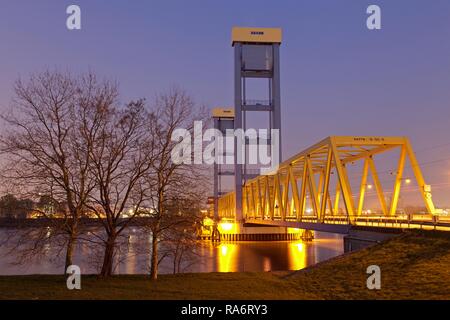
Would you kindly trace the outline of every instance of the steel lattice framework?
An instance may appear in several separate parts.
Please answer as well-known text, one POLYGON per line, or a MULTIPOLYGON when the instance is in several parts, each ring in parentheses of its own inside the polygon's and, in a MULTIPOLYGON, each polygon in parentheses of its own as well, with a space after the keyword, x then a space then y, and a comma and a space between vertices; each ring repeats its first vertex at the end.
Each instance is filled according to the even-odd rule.
MULTIPOLYGON (((245 220, 258 220, 305 221, 313 217, 316 222, 326 223, 327 217, 338 217, 339 204, 342 198, 345 208, 345 213, 339 212, 339 215, 344 215, 346 223, 353 224, 362 213, 368 176, 370 171, 383 217, 391 217, 396 215, 406 159, 411 167, 427 211, 432 215, 435 211, 429 187, 425 182, 422 173, 408 138, 404 137, 373 137, 331 136, 292 157, 281 164, 276 171, 266 175, 259 176, 246 182, 242 191, 242 204, 243 216, 245 220), (400 150, 395 178, 389 204, 386 200, 373 156, 395 149, 400 150), (362 161, 359 193, 354 197, 347 172, 347 165, 362 161), (331 180, 336 180, 336 187, 330 188, 331 180), (306 212, 307 201, 312 208, 306 212), (330 190, 335 189, 332 198, 330 190)), ((218 202, 220 218, 235 218, 236 204, 236 195, 234 191, 221 197, 218 202)))

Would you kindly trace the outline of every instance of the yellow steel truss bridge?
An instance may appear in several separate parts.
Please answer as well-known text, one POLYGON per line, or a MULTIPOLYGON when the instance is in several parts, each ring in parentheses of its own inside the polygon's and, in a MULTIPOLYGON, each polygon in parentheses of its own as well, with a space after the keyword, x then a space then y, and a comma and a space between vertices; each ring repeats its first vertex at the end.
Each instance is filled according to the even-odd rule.
MULTIPOLYGON (((306 228, 321 230, 317 224, 352 225, 373 225, 399 227, 423 226, 428 221, 436 227, 435 207, 431 195, 431 187, 427 185, 408 138, 404 137, 331 136, 308 148, 280 164, 278 168, 272 172, 247 181, 243 187, 242 204, 244 223, 306 228), (403 177, 406 162, 411 169, 426 211, 418 218, 398 211, 398 204, 403 182, 413 183, 412 179, 403 177), (394 176, 388 199, 379 177, 375 155, 391 153, 391 158, 395 157, 396 170, 390 173, 394 176), (363 211, 367 187, 375 190, 379 209, 377 215, 363 211), (351 185, 347 168, 359 165, 359 190, 355 193, 351 185), (373 184, 367 184, 369 172, 372 178, 373 184)), ((231 192, 219 198, 218 205, 219 217, 223 219, 235 220, 235 192, 231 192)), ((441 226, 448 226, 444 221, 441 226)))

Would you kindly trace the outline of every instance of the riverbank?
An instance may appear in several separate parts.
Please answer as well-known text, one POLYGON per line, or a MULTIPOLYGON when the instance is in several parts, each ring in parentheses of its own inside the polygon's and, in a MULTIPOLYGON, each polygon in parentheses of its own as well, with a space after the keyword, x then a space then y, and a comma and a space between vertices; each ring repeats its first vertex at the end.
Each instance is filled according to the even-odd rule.
POLYGON ((70 291, 66 289, 64 276, 0 276, 0 299, 450 299, 450 232, 412 231, 400 236, 369 248, 341 256, 299 271, 246 273, 210 273, 163 275, 154 283, 144 276, 117 276, 107 280, 100 280, 93 276, 82 276, 82 290, 70 291), (370 265, 378 265, 381 269, 381 290, 367 290, 366 285, 366 268, 370 265))

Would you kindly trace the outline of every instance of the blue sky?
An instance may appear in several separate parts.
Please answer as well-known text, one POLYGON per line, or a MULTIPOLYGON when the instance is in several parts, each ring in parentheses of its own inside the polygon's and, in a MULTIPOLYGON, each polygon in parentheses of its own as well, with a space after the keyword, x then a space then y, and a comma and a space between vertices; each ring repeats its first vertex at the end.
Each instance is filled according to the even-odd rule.
POLYGON ((284 38, 281 49, 283 146, 283 155, 287 157, 329 135, 409 135, 428 182, 439 186, 433 191, 436 201, 443 205, 449 205, 450 185, 450 2, 445 0, 398 1, 358 0, 259 1, 211 0, 185 1, 63 0, 15 1, 0 0, 0 109, 5 110, 11 102, 13 81, 20 76, 25 77, 31 73, 54 67, 79 72, 91 69, 102 76, 115 79, 120 83, 123 101, 133 98, 149 97, 176 84, 187 90, 197 102, 210 107, 233 104, 233 54, 230 42, 231 27, 239 26, 283 27, 284 38), (66 6, 76 4, 82 8, 82 31, 66 30, 66 6), (366 9, 369 4, 378 4, 382 11, 382 30, 370 31, 366 28, 366 9))

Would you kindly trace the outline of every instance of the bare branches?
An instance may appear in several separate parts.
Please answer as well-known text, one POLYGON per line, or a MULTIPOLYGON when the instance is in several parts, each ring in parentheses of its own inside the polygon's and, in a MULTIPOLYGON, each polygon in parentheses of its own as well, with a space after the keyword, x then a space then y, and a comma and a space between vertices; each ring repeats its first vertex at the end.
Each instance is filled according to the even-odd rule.
MULTIPOLYGON (((93 190, 95 185, 89 171, 91 160, 91 145, 85 143, 84 135, 91 135, 96 129, 96 122, 87 122, 86 113, 93 109, 105 110, 117 98, 117 87, 107 82, 99 83, 92 73, 78 79, 67 73, 45 71, 47 72, 31 76, 27 82, 20 80, 15 83, 16 97, 10 113, 1 117, 7 123, 7 130, 0 140, 0 153, 6 157, 6 164, 1 173, 3 180, 14 182, 16 192, 31 198, 36 198, 46 194, 56 201, 66 204, 66 209, 62 210, 63 218, 62 231, 67 234, 66 266, 72 264, 72 252, 79 232, 78 221, 84 212, 88 194, 93 190)), ((44 218, 53 218, 43 214, 44 218)))
POLYGON ((138 214, 143 198, 142 178, 151 168, 153 161, 153 145, 152 138, 149 134, 148 114, 144 106, 144 100, 132 101, 122 110, 110 105, 106 108, 96 108, 86 113, 86 122, 95 124, 95 129, 83 135, 86 145, 90 145, 89 157, 91 161, 89 171, 95 182, 95 190, 90 193, 87 205, 101 219, 106 232, 104 261, 101 274, 106 277, 112 273, 115 242, 120 234, 138 214), (123 213, 131 208, 131 214, 124 217, 123 213))
POLYGON ((0 173, 2 180, 14 190, 14 194, 33 199, 46 197, 51 206, 58 204, 60 216, 56 221, 54 214, 43 210, 39 211, 40 216, 50 222, 59 221, 51 226, 50 237, 47 229, 38 229, 31 234, 24 231, 16 241, 15 249, 22 250, 21 260, 42 253, 49 242, 53 240, 61 246, 65 246, 66 267, 71 264, 75 245, 79 240, 104 251, 100 275, 107 276, 113 274, 114 260, 121 244, 124 232, 137 217, 150 217, 149 227, 152 234, 152 277, 156 278, 158 262, 169 253, 158 256, 158 243, 163 240, 175 245, 177 253, 172 255, 181 269, 181 256, 189 256, 191 239, 205 195, 206 175, 203 167, 177 163, 171 160, 172 152, 178 143, 172 140, 174 131, 181 128, 193 133, 195 121, 205 119, 205 111, 197 107, 191 97, 178 88, 157 96, 152 106, 146 106, 144 100, 135 100, 121 107, 118 101, 118 88, 114 83, 99 80, 91 73, 78 77, 65 73, 47 71, 33 76, 27 81, 17 81, 15 87, 16 96, 11 112, 1 117, 7 125, 7 130, 0 138, 0 155, 5 158, 6 164, 0 173), (81 218, 96 216, 100 228, 83 235, 81 218), (30 246, 25 246, 23 242, 29 236, 30 246))

